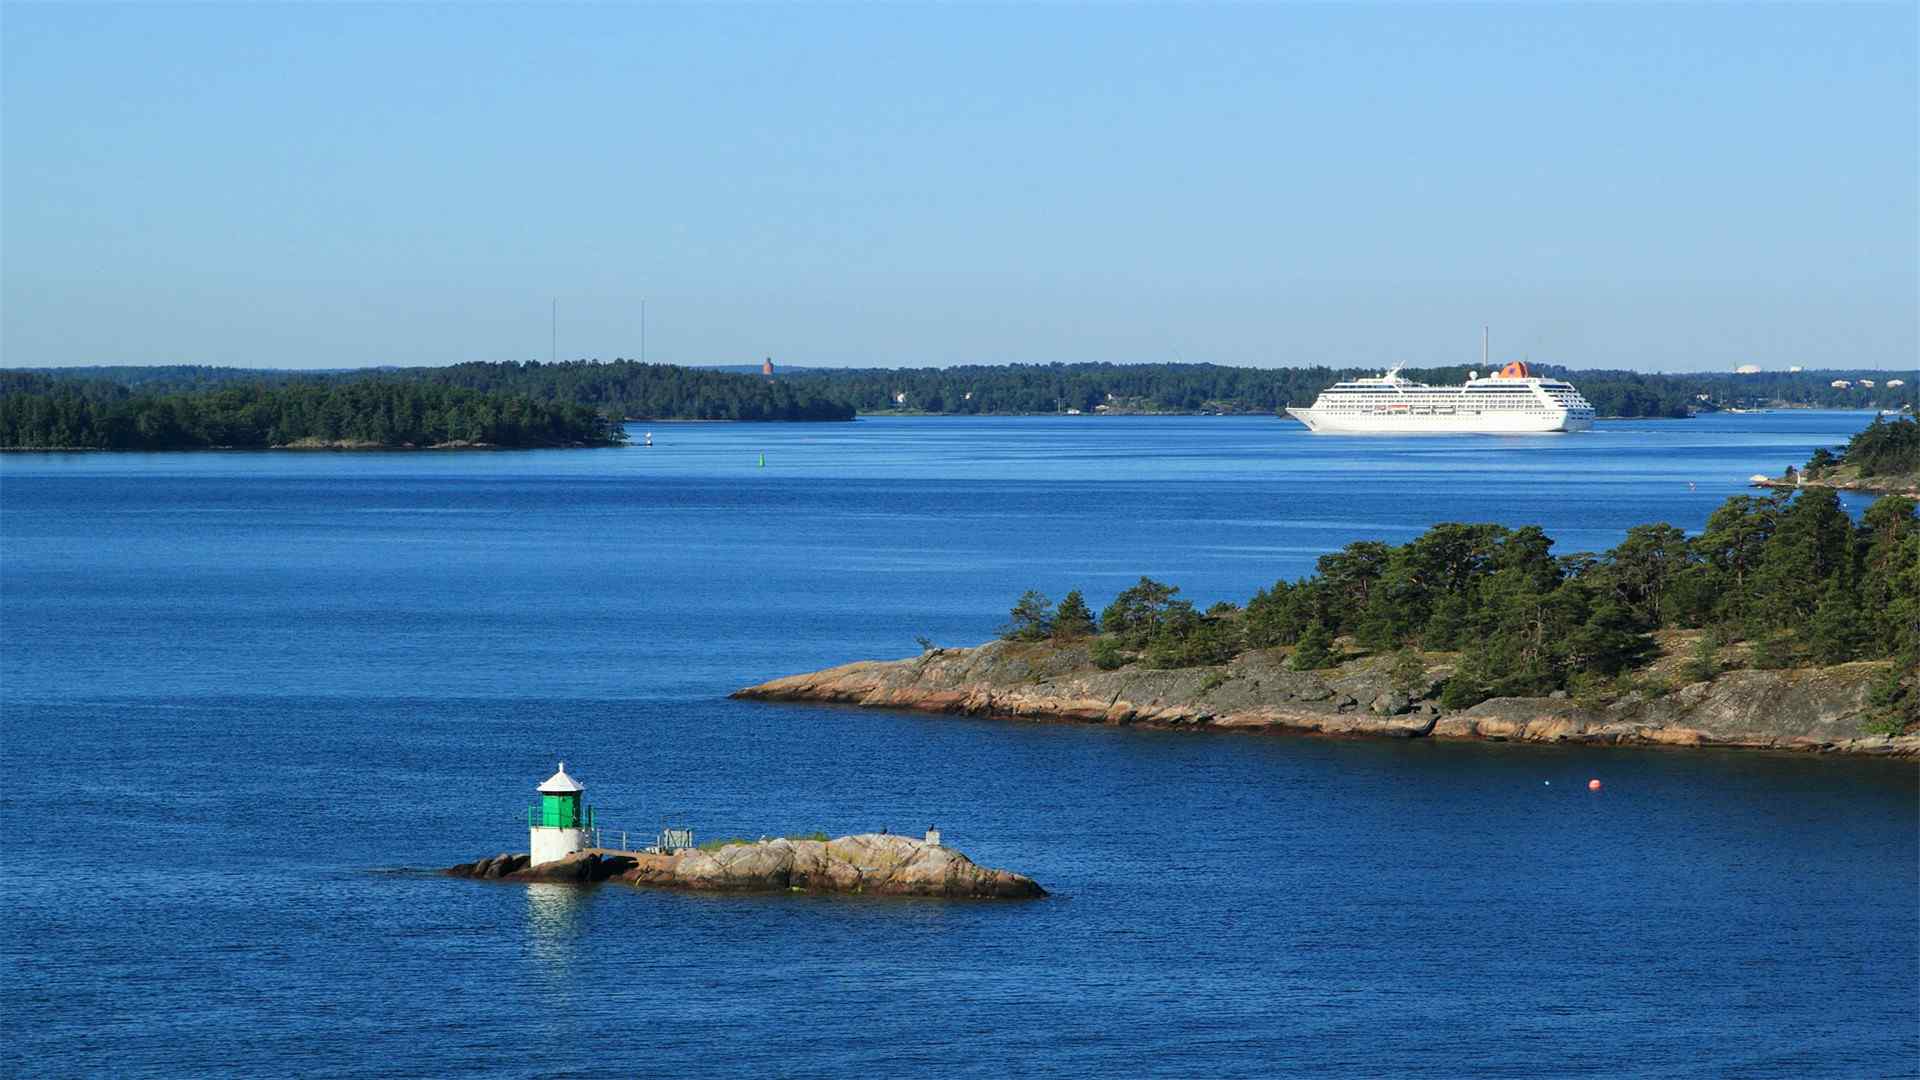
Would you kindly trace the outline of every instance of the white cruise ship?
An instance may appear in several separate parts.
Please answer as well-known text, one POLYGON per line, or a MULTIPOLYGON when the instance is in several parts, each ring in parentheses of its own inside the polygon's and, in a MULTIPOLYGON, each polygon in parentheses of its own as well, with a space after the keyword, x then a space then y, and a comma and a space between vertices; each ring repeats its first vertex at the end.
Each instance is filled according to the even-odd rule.
POLYGON ((1382 376, 1341 382, 1323 391, 1310 408, 1289 407, 1287 411, 1315 433, 1459 433, 1514 434, 1577 431, 1591 428, 1595 409, 1571 384, 1558 379, 1535 376, 1524 362, 1513 362, 1484 378, 1474 371, 1462 386, 1432 386, 1401 378, 1397 366, 1382 376))

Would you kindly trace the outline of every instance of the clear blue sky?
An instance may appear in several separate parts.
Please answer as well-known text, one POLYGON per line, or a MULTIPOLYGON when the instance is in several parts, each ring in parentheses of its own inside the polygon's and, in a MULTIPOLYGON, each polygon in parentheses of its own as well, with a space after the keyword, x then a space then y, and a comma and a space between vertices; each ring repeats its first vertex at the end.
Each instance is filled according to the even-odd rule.
POLYGON ((1915 366, 1920 277, 1920 95, 1915 4, 1871 6, 896 6, 6 5, 4 17, 4 364, 179 363, 298 367, 546 358, 549 299, 559 299, 562 357, 638 356, 645 297, 649 359, 692 364, 775 360, 813 366, 1065 361, 1386 364, 1478 361, 1480 324, 1493 324, 1495 352, 1586 367, 1915 366))

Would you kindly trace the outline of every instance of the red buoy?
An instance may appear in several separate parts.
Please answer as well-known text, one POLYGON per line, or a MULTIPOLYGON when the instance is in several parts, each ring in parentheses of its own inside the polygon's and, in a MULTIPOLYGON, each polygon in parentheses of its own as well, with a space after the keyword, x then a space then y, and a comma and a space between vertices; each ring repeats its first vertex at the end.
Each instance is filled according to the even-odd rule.
POLYGON ((1597 779, 1590 779, 1587 785, 1590 791, 1599 791, 1602 787, 1601 781, 1597 779))

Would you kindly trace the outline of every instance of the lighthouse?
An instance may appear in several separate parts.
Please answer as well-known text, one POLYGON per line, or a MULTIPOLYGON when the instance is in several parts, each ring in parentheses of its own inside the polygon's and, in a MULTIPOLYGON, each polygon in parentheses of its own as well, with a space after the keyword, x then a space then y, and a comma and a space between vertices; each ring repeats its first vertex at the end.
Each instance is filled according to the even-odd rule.
POLYGON ((537 866, 563 858, 587 848, 587 832, 592 826, 591 808, 582 806, 583 786, 567 774, 562 761, 556 773, 538 787, 539 804, 529 808, 530 848, 530 866, 537 866))

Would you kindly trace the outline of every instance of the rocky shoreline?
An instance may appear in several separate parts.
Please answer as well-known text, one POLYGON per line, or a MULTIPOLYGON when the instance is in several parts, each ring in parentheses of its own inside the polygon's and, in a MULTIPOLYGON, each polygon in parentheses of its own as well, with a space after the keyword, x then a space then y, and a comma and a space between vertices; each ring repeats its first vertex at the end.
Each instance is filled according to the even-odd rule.
POLYGON ((886 833, 866 833, 829 840, 775 839, 729 844, 713 850, 689 849, 670 854, 588 851, 531 868, 528 854, 507 853, 447 868, 443 873, 456 877, 523 882, 592 883, 612 880, 631 885, 722 892, 765 892, 778 891, 972 899, 1038 898, 1049 894, 1026 875, 977 866, 962 853, 935 842, 886 833))
POLYGON ((911 659, 862 662, 773 680, 735 692, 739 699, 831 703, 1044 722, 1072 722, 1174 729, 1410 738, 1476 739, 1520 742, 1741 748, 1894 757, 1920 757, 1920 734, 1866 735, 1869 684, 1885 663, 1859 662, 1824 668, 1731 671, 1654 696, 1633 693, 1608 705, 1583 704, 1566 697, 1492 699, 1462 710, 1444 711, 1435 699, 1452 665, 1430 661, 1416 686, 1396 689, 1380 663, 1363 659, 1322 671, 1288 671, 1279 654, 1253 650, 1220 667, 1155 670, 1133 664, 1108 672, 1094 666, 1087 646, 996 642, 973 648, 936 650, 911 659))
POLYGON ((1835 490, 1877 495, 1898 495, 1920 499, 1920 478, 1908 476, 1877 476, 1862 478, 1853 475, 1853 470, 1838 466, 1814 480, 1801 475, 1774 477, 1755 476, 1750 482, 1751 486, 1772 489, 1796 490, 1815 488, 1830 488, 1835 490))

